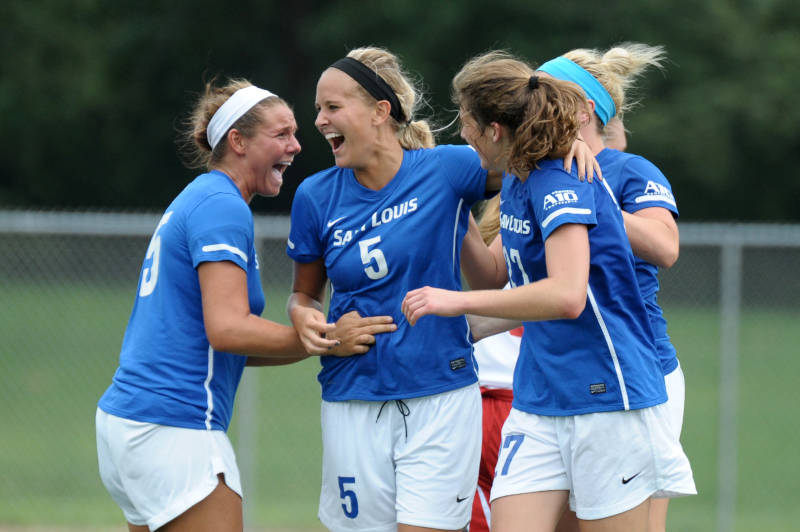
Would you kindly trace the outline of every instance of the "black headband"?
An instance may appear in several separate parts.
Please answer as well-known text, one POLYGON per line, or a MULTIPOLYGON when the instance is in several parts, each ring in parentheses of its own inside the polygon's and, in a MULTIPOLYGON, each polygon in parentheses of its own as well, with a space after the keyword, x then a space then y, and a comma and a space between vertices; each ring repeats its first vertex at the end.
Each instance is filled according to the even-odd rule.
POLYGON ((391 107, 390 115, 399 123, 403 123, 406 121, 403 112, 396 94, 386 81, 382 78, 373 70, 359 61, 349 57, 345 57, 333 63, 330 68, 336 68, 346 73, 359 84, 373 97, 378 101, 385 100, 389 102, 391 107))

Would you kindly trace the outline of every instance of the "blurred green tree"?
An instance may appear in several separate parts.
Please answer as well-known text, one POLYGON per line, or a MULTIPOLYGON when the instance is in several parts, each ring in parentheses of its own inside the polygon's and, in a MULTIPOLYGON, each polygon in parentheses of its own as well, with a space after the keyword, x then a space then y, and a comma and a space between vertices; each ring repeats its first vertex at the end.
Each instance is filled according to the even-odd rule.
MULTIPOLYGON (((288 211, 295 187, 302 178, 333 163, 327 145, 314 130, 314 91, 319 72, 350 48, 369 44, 383 46, 398 54, 412 73, 422 78, 429 98, 425 114, 441 127, 456 118, 450 98, 450 78, 467 58, 491 48, 505 48, 537 64, 575 47, 605 48, 617 42, 634 41, 665 45, 670 61, 663 73, 651 72, 643 80, 637 93, 643 104, 626 117, 630 150, 653 160, 672 181, 684 220, 800 221, 800 180, 793 161, 800 150, 800 110, 791 103, 800 78, 800 14, 790 0, 618 1, 570 2, 507 0, 489 6, 476 0, 453 2, 341 0, 336 2, 243 0, 233 4, 196 0, 191 2, 72 0, 13 0, 0 6, 4 29, 0 37, 0 160, 0 205, 7 207, 161 209, 195 173, 182 167, 175 149, 176 132, 206 78, 242 76, 283 96, 295 106, 304 151, 290 170, 280 198, 254 200, 254 210, 288 211)), ((456 125, 440 132, 439 142, 460 142, 456 125)))

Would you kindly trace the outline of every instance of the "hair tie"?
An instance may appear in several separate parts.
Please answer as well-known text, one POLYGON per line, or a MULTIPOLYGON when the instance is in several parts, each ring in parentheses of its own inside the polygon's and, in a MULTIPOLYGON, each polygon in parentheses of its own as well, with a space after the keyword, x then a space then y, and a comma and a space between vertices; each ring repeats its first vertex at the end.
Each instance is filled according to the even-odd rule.
POLYGON ((539 85, 539 77, 536 75, 531 75, 528 81, 528 86, 529 90, 533 90, 536 89, 539 85))

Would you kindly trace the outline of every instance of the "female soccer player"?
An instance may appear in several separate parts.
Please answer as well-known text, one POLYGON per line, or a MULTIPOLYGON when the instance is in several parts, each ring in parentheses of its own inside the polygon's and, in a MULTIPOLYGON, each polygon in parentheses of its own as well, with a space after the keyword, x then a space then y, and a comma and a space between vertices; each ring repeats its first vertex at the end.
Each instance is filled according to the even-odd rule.
MULTIPOLYGON (((626 143, 614 149, 614 144, 625 138, 620 117, 631 106, 626 94, 637 78, 650 66, 661 68, 665 56, 663 48, 637 43, 623 43, 604 51, 589 49, 575 49, 540 66, 538 70, 559 79, 575 83, 584 91, 595 110, 581 128, 581 134, 601 164, 604 175, 622 210, 626 231, 635 255, 635 270, 639 288, 647 310, 668 394, 669 427, 676 444, 680 445, 685 397, 685 381, 674 348, 667 333, 667 324, 657 300, 659 285, 657 277, 659 267, 670 267, 677 260, 679 251, 679 233, 675 218, 678 212, 670 183, 657 167, 641 156, 623 153, 626 143), (616 108, 616 115, 610 112, 616 108)), ((649 532, 665 532, 669 498, 660 497, 651 500, 649 532)))
POLYGON ((399 328, 394 334, 379 336, 368 355, 340 359, 324 358, 318 379, 322 386, 323 470, 319 514, 322 523, 331 530, 410 531, 420 527, 437 530, 459 530, 468 523, 475 486, 481 437, 480 398, 467 323, 463 317, 433 318, 420 327, 410 328, 399 308, 406 291, 429 283, 460 291, 460 251, 471 205, 500 189, 501 175, 483 170, 478 155, 467 146, 436 146, 428 123, 413 118, 421 98, 393 54, 380 48, 358 48, 326 69, 318 81, 316 96, 316 127, 331 145, 336 166, 307 178, 297 190, 292 207, 292 226, 287 251, 295 263, 294 291, 289 303, 289 314, 302 339, 320 335, 317 325, 326 321, 321 311, 327 279, 332 285, 329 320, 355 309, 363 316, 390 314, 399 328))
POLYGON ((332 148, 336 166, 305 179, 294 198, 288 254, 295 260, 294 293, 290 301, 290 315, 302 338, 315 335, 315 324, 326 322, 320 311, 326 279, 331 278, 330 320, 355 309, 363 316, 391 314, 398 326, 396 333, 379 337, 368 356, 323 359, 319 380, 322 386, 323 473, 319 517, 330 530, 410 530, 416 527, 457 531, 468 522, 480 448, 480 397, 465 318, 435 318, 426 327, 411 329, 399 310, 405 290, 430 283, 460 290, 460 248, 472 203, 500 189, 499 175, 489 179, 469 146, 436 146, 427 122, 412 120, 420 97, 392 53, 378 48, 363 48, 354 50, 322 73, 316 90, 317 127, 332 148))
MULTIPOLYGON (((287 364, 308 356, 293 328, 258 317, 265 305, 254 238, 252 214, 248 205, 254 195, 274 196, 279 193, 285 171, 301 148, 295 136, 297 128, 292 110, 283 99, 244 80, 234 80, 219 88, 209 84, 195 107, 188 135, 194 146, 192 161, 209 169, 185 187, 165 211, 153 235, 144 260, 133 310, 126 330, 117 370, 95 413, 100 475, 111 496, 123 510, 130 531, 156 530, 166 526, 172 531, 242 531, 242 489, 233 450, 226 433, 232 414, 235 393, 245 365, 287 364)), ((311 353, 344 355, 367 351, 374 334, 395 329, 388 317, 362 319, 352 316, 324 329, 331 337, 308 349, 311 353)))
MULTIPOLYGON (((519 353, 523 326, 484 337, 480 331, 481 323, 493 329, 485 333, 494 332, 493 324, 471 321, 473 338, 481 338, 474 343, 474 356, 479 369, 478 374, 482 400, 482 416, 483 432, 478 484, 469 527, 470 532, 489 532, 491 524, 491 514, 490 495, 500 448, 502 427, 512 407, 513 397, 513 373, 519 353)), ((500 227, 500 196, 498 195, 485 202, 480 211, 480 218, 476 224, 477 234, 471 236, 472 226, 465 237, 462 253, 462 263, 470 264, 471 256, 463 254, 471 239, 480 239, 485 246, 490 245, 498 235, 500 227)), ((605 145, 624 152, 626 145, 625 131, 620 119, 615 119, 605 127, 605 145)), ((574 512, 565 512, 558 524, 555 532, 577 532, 579 525, 574 512)), ((653 518, 653 510, 651 505, 651 523, 653 518)), ((467 281, 472 282, 468 274, 467 281)))
MULTIPOLYGON (((481 388, 483 415, 483 438, 478 483, 469 529, 473 532, 489 532, 491 523, 490 494, 500 447, 502 426, 512 407, 513 395, 513 374, 519 352, 523 327, 519 327, 482 338, 479 329, 473 328, 473 336, 481 339, 474 344, 474 354, 479 370, 479 383, 481 388)), ((498 235, 500 226, 499 195, 485 202, 476 226, 483 245, 489 246, 498 235)), ((603 129, 604 144, 608 148, 620 151, 626 151, 627 141, 624 126, 619 118, 613 117, 603 129)), ((660 507, 666 506, 668 498, 651 499, 649 532, 657 532, 665 529, 665 519, 658 519, 663 514, 660 507), (664 523, 659 528, 658 523, 664 523)), ((575 532, 580 528, 574 512, 568 510, 559 521, 556 532, 575 532)), ((672 383, 667 379, 668 402, 673 403, 672 383)), ((479 238, 469 232, 464 241, 464 249, 469 248, 469 240, 479 238)), ((462 263, 469 263, 470 257, 465 257, 462 249, 462 263)), ((473 321, 471 325, 477 328, 481 326, 473 321)))
POLYGON ((462 119, 462 136, 478 151, 485 167, 508 172, 501 194, 501 239, 493 247, 495 264, 505 263, 513 289, 460 292, 426 287, 409 292, 402 304, 409 323, 423 325, 426 315, 455 316, 465 313, 523 320, 525 331, 515 371, 513 408, 503 428, 503 441, 492 492, 492 529, 499 532, 553 531, 569 499, 584 530, 646 530, 650 496, 660 490, 670 475, 689 468, 685 455, 666 434, 664 404, 666 393, 645 309, 634 275, 633 258, 617 205, 604 183, 581 183, 552 163, 576 137, 581 123, 588 119, 587 101, 575 85, 536 75, 530 66, 502 52, 492 52, 469 61, 454 79, 453 86, 462 119))

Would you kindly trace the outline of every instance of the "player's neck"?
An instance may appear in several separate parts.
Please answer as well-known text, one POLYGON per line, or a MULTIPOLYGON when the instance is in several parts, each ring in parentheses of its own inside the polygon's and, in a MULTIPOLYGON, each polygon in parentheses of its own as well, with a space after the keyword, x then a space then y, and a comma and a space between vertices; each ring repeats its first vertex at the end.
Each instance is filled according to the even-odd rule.
POLYGON ((605 147, 604 140, 597 130, 597 126, 593 120, 580 129, 580 135, 595 156, 601 152, 605 147))
POLYGON ((219 171, 227 175, 231 179, 238 189, 244 200, 249 204, 254 194, 250 190, 248 186, 248 180, 244 178, 247 169, 241 168, 234 164, 229 164, 221 163, 211 169, 219 171))
POLYGON ((354 173, 359 183, 365 187, 374 190, 379 190, 386 186, 394 177, 399 170, 402 164, 404 153, 403 149, 396 140, 391 143, 376 143, 367 163, 363 166, 359 168, 354 168, 354 173))

